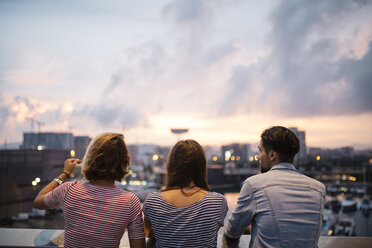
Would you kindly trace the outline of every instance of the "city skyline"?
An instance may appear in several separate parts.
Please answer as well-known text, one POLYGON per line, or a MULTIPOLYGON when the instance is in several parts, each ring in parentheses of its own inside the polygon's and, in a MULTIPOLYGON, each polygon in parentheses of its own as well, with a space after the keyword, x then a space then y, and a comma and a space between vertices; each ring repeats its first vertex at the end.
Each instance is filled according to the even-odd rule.
MULTIPOLYGON (((171 146, 178 138, 170 132, 170 128, 188 128, 189 132, 180 138, 193 138, 204 145, 223 145, 236 142, 256 144, 263 129, 275 125, 294 127, 306 132, 306 145, 310 147, 334 148, 352 146, 356 149, 372 149, 372 70, 372 1, 245 1, 165 0, 153 2, 111 1, 107 3, 99 1, 6 1, 0 1, 0 33, 2 37, 0 67, 0 143, 22 142, 22 133, 31 131, 30 117, 43 124, 39 126, 42 132, 66 132, 93 137, 102 132, 112 131, 124 133, 127 143, 150 143, 171 146)), ((39 128, 35 121, 33 131, 39 128)))

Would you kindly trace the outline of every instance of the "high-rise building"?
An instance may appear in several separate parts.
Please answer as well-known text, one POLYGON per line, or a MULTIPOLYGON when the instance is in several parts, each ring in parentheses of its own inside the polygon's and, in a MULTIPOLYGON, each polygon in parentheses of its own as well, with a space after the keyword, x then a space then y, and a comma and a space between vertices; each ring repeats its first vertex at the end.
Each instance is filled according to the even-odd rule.
POLYGON ((20 212, 28 212, 33 206, 33 201, 39 191, 58 175, 63 171, 65 160, 70 157, 70 150, 0 150, 0 218, 13 216, 20 212))
POLYGON ((289 129, 295 133, 299 140, 300 144, 300 149, 298 153, 295 157, 295 162, 303 161, 307 159, 306 142, 306 140, 305 131, 301 131, 296 127, 290 127, 289 129))
POLYGON ((72 133, 64 133, 44 132, 40 132, 36 133, 32 132, 23 133, 23 140, 22 149, 42 150, 49 149, 66 150, 70 150, 74 149, 74 138, 72 133))
POLYGON ((89 144, 92 139, 88 136, 75 136, 74 139, 74 145, 75 157, 81 159, 83 159, 84 156, 87 148, 89 144))
POLYGON ((221 147, 222 154, 224 161, 241 162, 245 163, 244 162, 248 161, 248 157, 250 148, 250 145, 248 144, 244 144, 235 143, 227 145, 221 147))

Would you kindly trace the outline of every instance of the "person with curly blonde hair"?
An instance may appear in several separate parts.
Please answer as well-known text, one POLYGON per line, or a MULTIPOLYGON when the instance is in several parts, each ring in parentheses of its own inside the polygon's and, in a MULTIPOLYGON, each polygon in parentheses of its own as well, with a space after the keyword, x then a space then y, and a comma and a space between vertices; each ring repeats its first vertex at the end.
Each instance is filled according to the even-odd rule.
POLYGON ((121 181, 128 172, 130 158, 127 147, 124 141, 124 135, 117 133, 103 133, 94 138, 89 145, 83 160, 75 159, 66 159, 63 172, 43 189, 39 193, 34 201, 35 208, 42 209, 50 209, 62 205, 65 221, 65 230, 64 247, 119 247, 120 241, 126 229, 128 230, 129 243, 131 248, 140 248, 145 247, 145 241, 141 205, 139 199, 133 193, 125 191, 115 186, 115 181, 121 181), (82 163, 83 167, 82 171, 87 181, 83 181, 65 182, 70 176, 75 167, 78 163, 82 163))

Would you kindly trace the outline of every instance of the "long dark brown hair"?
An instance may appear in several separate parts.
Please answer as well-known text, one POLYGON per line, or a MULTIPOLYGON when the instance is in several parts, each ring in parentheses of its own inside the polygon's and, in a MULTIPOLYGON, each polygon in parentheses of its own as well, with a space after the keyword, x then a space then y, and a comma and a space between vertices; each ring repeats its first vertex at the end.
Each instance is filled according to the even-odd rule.
POLYGON ((164 190, 167 190, 187 187, 191 182, 194 182, 195 186, 208 191, 210 191, 207 178, 207 168, 206 157, 203 149, 197 141, 193 140, 184 140, 176 143, 172 149, 169 155, 167 163, 167 175, 166 186, 164 190))

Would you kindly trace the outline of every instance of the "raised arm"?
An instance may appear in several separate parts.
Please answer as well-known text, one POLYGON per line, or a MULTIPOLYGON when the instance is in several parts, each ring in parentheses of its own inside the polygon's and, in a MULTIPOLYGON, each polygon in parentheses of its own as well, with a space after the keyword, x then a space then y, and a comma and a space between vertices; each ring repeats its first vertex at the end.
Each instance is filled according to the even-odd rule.
MULTIPOLYGON (((45 205, 44 200, 44 195, 56 188, 61 184, 55 180, 53 180, 53 181, 43 188, 36 197, 34 201, 34 207, 38 209, 48 209, 48 206, 45 205)), ((76 165, 82 162, 78 159, 67 159, 64 164, 64 168, 63 172, 56 178, 58 179, 62 182, 68 179, 70 176, 76 165)))

